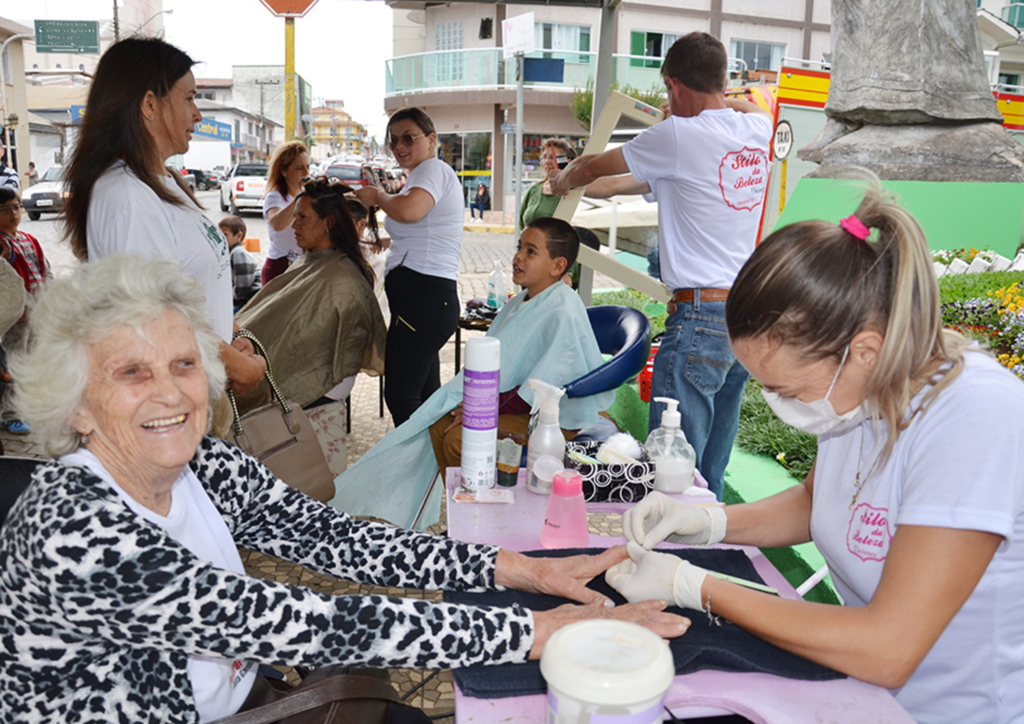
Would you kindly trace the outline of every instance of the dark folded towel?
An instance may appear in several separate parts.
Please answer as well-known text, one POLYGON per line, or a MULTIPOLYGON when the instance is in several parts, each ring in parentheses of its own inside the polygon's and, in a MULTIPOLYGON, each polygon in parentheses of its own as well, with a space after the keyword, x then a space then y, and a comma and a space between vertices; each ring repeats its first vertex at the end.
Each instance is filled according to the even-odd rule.
MULTIPOLYGON (((705 669, 740 672, 764 672, 795 679, 820 681, 843 678, 842 674, 809 661, 764 641, 722 618, 720 626, 712 624, 704 612, 670 606, 669 611, 687 616, 693 622, 685 635, 669 642, 678 675, 705 669)), ((454 670, 454 677, 464 694, 478 698, 498 698, 546 693, 546 684, 540 672, 539 661, 520 664, 469 667, 454 670)), ((764 583, 747 555, 738 550, 675 550, 668 551, 702 568, 757 582, 764 583)), ((454 603, 483 606, 509 606, 515 603, 532 610, 546 610, 565 603, 566 599, 511 590, 503 592, 473 593, 445 592, 445 600, 454 603)), ((589 586, 620 604, 625 600, 599 576, 589 586)), ((601 549, 533 551, 525 555, 559 557, 584 553, 599 553, 601 549)))

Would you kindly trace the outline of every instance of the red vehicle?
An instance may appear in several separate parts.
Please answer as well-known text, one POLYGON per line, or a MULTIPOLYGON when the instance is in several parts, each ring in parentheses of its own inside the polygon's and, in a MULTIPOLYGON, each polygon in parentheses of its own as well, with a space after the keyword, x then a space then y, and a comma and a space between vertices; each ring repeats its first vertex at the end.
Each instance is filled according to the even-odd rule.
POLYGON ((379 186, 380 182, 373 168, 369 164, 347 163, 341 163, 328 166, 324 173, 329 179, 338 179, 353 188, 364 187, 372 185, 379 186))

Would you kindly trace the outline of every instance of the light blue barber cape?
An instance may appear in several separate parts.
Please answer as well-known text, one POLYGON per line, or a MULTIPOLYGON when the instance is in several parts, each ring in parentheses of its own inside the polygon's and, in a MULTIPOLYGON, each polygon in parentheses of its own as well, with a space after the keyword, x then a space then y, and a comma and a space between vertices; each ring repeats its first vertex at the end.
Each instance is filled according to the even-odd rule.
MULTIPOLYGON (((535 378, 561 387, 598 367, 603 361, 583 304, 578 295, 566 284, 556 283, 527 302, 524 291, 511 299, 496 316, 487 334, 502 341, 500 389, 504 393, 518 386, 520 397, 532 405, 534 392, 526 384, 528 379, 535 378)), ((390 432, 355 464, 335 479, 336 493, 330 504, 351 515, 374 516, 403 527, 411 527, 438 469, 427 428, 462 402, 463 375, 460 371, 450 382, 440 388, 403 424, 390 432)), ((585 398, 561 399, 559 424, 565 429, 582 429, 598 423, 599 414, 614 402, 614 390, 585 398)), ((443 484, 433 489, 416 526, 420 530, 438 521, 443 484)))

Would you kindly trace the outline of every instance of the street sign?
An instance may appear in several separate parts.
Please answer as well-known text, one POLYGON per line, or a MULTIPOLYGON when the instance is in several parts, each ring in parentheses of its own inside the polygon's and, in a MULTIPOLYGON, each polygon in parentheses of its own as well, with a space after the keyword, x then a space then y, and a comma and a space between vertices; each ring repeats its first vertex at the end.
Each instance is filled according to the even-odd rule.
POLYGON ((272 12, 276 17, 302 17, 316 4, 317 0, 260 0, 264 6, 272 12))
POLYGON ((564 78, 564 59, 524 58, 523 73, 524 80, 528 82, 545 82, 562 83, 564 78))
POLYGON ((203 118, 203 120, 195 125, 194 136, 199 137, 211 138, 223 141, 232 141, 232 127, 228 124, 212 119, 203 118))
POLYGON ((514 17, 505 19, 502 24, 503 32, 503 57, 507 59, 521 53, 529 53, 535 51, 534 22, 534 12, 529 12, 514 17))
POLYGON ((514 134, 516 131, 516 127, 515 123, 502 123, 500 128, 502 135, 510 134, 514 134))
POLYGON ((777 125, 773 139, 772 148, 774 159, 781 162, 785 160, 792 148, 794 141, 792 127, 788 121, 782 120, 777 125))
POLYGON ((100 53, 99 21, 60 20, 34 20, 36 52, 45 53, 100 53))

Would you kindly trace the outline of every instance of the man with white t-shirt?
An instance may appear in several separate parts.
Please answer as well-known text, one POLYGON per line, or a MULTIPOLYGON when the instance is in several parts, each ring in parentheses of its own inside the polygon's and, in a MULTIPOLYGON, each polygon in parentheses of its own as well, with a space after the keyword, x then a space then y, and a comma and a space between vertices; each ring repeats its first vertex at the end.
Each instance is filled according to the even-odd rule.
MULTIPOLYGON (((721 499, 726 468, 738 425, 740 399, 748 376, 731 352, 725 325, 725 300, 738 271, 754 249, 768 173, 768 148, 772 132, 771 114, 751 102, 724 97, 728 57, 719 39, 704 32, 693 32, 677 40, 669 50, 661 67, 671 113, 663 122, 649 128, 619 149, 577 158, 550 181, 553 194, 561 194, 602 179, 588 188, 588 196, 604 197, 620 194, 643 194, 647 200, 659 202, 659 243, 662 279, 673 293, 665 335, 654 365, 651 394, 679 400, 683 431, 696 452, 697 466, 712 490, 721 499)), ((650 430, 660 425, 661 405, 651 404, 649 422, 650 430)))

